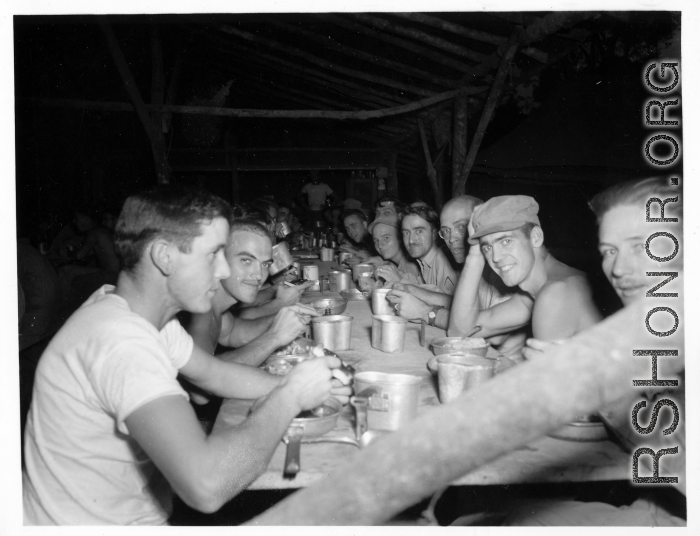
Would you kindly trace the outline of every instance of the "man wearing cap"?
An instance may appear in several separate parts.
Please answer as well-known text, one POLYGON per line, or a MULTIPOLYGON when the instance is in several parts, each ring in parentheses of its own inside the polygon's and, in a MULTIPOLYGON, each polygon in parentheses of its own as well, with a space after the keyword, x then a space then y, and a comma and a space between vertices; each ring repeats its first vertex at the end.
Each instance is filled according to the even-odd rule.
POLYGON ((375 247, 380 255, 366 259, 365 263, 377 265, 375 275, 382 278, 387 282, 397 282, 421 284, 423 280, 417 263, 404 252, 399 234, 399 225, 397 217, 386 214, 376 218, 367 228, 373 237, 375 247))
POLYGON ((543 340, 551 340, 567 338, 598 322, 601 317, 592 299, 590 288, 584 273, 568 266, 555 259, 544 247, 544 236, 538 216, 539 205, 531 196, 496 196, 474 210, 471 221, 473 231, 467 240, 471 246, 466 260, 465 281, 465 304, 459 309, 474 318, 466 320, 466 324, 475 323, 479 313, 475 306, 466 306, 468 301, 476 305, 476 291, 478 282, 468 281, 470 272, 481 272, 486 262, 508 287, 516 287, 530 295, 534 301, 532 316, 532 331, 535 338, 543 340))

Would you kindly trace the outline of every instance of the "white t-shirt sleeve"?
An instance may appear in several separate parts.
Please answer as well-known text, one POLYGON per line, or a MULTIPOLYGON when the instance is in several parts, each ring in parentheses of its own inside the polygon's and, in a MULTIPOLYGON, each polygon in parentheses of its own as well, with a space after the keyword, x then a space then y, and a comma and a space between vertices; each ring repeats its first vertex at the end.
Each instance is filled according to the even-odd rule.
POLYGON ((323 183, 324 189, 324 191, 326 195, 330 195, 333 194, 333 190, 327 184, 323 183))
POLYGON ((124 421, 136 409, 158 398, 173 395, 189 396, 177 380, 178 369, 188 361, 192 352, 193 342, 190 336, 180 328, 178 322, 176 327, 171 321, 160 333, 160 340, 144 329, 122 337, 95 365, 91 370, 96 395, 104 406, 116 418, 118 430, 125 434, 130 434, 124 421))

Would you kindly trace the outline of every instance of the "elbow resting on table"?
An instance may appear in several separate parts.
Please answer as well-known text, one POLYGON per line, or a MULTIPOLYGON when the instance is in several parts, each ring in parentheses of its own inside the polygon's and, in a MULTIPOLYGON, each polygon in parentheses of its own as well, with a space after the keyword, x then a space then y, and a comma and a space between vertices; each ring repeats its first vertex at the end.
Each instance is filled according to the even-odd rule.
POLYGON ((218 470, 212 471, 209 475, 200 474, 195 482, 185 490, 178 494, 183 501, 192 508, 206 514, 215 513, 234 497, 243 491, 260 475, 264 472, 268 462, 261 460, 250 463, 245 467, 241 467, 237 474, 226 475, 224 471, 218 470))

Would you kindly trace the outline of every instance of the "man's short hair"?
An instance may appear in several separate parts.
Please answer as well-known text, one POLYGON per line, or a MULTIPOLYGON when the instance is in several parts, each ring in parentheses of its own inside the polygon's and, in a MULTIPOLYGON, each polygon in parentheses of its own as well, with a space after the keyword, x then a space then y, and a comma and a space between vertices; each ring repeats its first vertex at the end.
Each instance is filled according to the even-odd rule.
POLYGON ((346 218, 355 215, 353 216, 358 216, 361 220, 367 222, 368 220, 367 216, 366 215, 362 210, 356 209, 346 209, 342 214, 341 216, 343 223, 346 218))
POLYGON ((393 196, 385 195, 378 199, 375 203, 374 207, 376 211, 380 209, 384 203, 389 203, 393 204, 396 210, 397 214, 402 213, 405 207, 405 203, 398 198, 393 196))
POLYGON ((168 187, 162 187, 128 197, 125 202, 117 222, 114 235, 115 249, 123 270, 132 272, 139 262, 147 245, 156 239, 162 238, 176 244, 179 250, 189 254, 192 240, 201 234, 201 226, 210 223, 217 218, 231 219, 231 210, 228 202, 205 190, 199 190, 168 187))
POLYGON ((536 224, 531 222, 527 222, 518 229, 525 235, 525 237, 529 239, 531 235, 533 229, 539 225, 536 224))
POLYGON ((413 215, 418 216, 425 220, 431 227, 431 229, 436 230, 439 228, 439 217, 436 211, 429 206, 423 205, 409 205, 404 209, 403 218, 413 215))
POLYGON ((239 218, 235 218, 231 221, 229 235, 230 237, 236 232, 249 232, 266 237, 272 241, 269 230, 259 221, 254 219, 239 218))
POLYGON ((254 220, 264 227, 270 227, 273 222, 271 216, 263 209, 254 206, 250 204, 241 203, 239 204, 235 204, 232 209, 232 219, 235 220, 239 219, 254 220))
MULTIPOLYGON (((624 205, 645 205, 649 198, 656 197, 662 200, 677 197, 681 190, 677 187, 671 186, 669 179, 657 177, 651 177, 641 180, 636 179, 619 183, 612 186, 595 195, 588 204, 596 216, 599 225, 602 220, 603 216, 609 211, 617 206, 624 205)), ((673 203, 674 216, 682 217, 682 203, 673 203)))

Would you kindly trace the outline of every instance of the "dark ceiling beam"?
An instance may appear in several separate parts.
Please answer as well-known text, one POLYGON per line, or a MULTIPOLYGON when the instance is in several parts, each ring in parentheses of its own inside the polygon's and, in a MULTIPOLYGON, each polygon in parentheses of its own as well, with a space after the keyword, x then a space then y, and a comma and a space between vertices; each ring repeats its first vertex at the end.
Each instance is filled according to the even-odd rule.
POLYGON ((452 58, 423 46, 410 41, 392 36, 348 19, 346 15, 320 14, 317 17, 325 21, 330 22, 360 34, 365 35, 382 42, 402 48, 443 66, 464 73, 470 71, 470 66, 452 58))
MULTIPOLYGON (((391 13, 391 15, 404 18, 409 20, 423 24, 451 33, 485 43, 497 46, 507 42, 508 38, 473 29, 447 21, 443 19, 422 13, 391 13)), ((519 51, 519 52, 536 60, 542 63, 547 63, 548 55, 544 52, 532 47, 528 47, 519 51)))
POLYGON ((301 26, 284 23, 275 19, 271 18, 266 21, 272 25, 282 28, 292 33, 302 35, 311 40, 322 45, 323 47, 381 67, 393 70, 399 73, 408 75, 415 78, 419 78, 441 87, 441 89, 455 89, 457 86, 457 81, 429 73, 420 69, 409 66, 405 64, 372 54, 363 51, 355 48, 344 45, 336 41, 327 35, 323 35, 303 29, 301 26))
MULTIPOLYGON (((392 106, 396 104, 404 104, 410 102, 410 98, 400 97, 366 85, 362 85, 347 79, 339 78, 318 70, 296 64, 293 69, 296 76, 307 76, 310 80, 314 77, 327 81, 336 85, 357 90, 368 95, 367 100, 371 100, 369 96, 377 97, 374 102, 383 106, 392 106)), ((217 40, 225 45, 225 49, 219 49, 228 54, 233 54, 240 58, 244 53, 246 62, 257 58, 261 63, 274 64, 273 72, 277 70, 283 70, 290 71, 289 62, 272 55, 259 52, 257 50, 246 45, 238 45, 231 47, 232 44, 230 39, 219 39, 217 36, 217 40)), ((206 34, 211 40, 212 36, 206 34)))
POLYGON ((352 13, 351 16, 366 24, 382 30, 391 32, 402 36, 411 38, 423 43, 464 58, 476 63, 481 63, 484 59, 486 55, 471 50, 444 39, 432 35, 425 32, 390 22, 382 18, 361 13, 352 13))
MULTIPOLYGON (((159 112, 171 112, 190 114, 232 117, 289 118, 307 118, 353 120, 361 120, 374 119, 412 112, 452 98, 456 95, 458 90, 440 94, 405 105, 380 110, 352 111, 345 112, 322 110, 295 110, 291 111, 248 109, 238 109, 219 107, 156 105, 144 105, 147 110, 159 112)), ((121 111, 134 111, 133 105, 125 103, 87 101, 76 99, 17 98, 17 102, 57 107, 68 107, 82 109, 121 111)), ((480 92, 485 91, 484 87, 468 88, 468 91, 480 92)))
POLYGON ((301 58, 311 63, 322 67, 332 72, 344 74, 346 76, 403 91, 408 93, 425 97, 432 96, 434 92, 399 82, 387 77, 379 76, 363 72, 355 69, 351 69, 343 67, 304 51, 278 42, 243 31, 227 25, 219 25, 218 29, 223 32, 248 41, 261 44, 289 55, 301 58))
POLYGON ((275 74, 283 73, 287 75, 336 93, 347 96, 361 103, 366 107, 388 107, 409 102, 405 100, 399 101, 385 99, 364 91, 362 86, 332 77, 328 77, 319 71, 318 75, 311 74, 311 70, 291 68, 286 62, 273 62, 274 58, 267 59, 257 55, 234 52, 228 52, 240 61, 258 69, 261 67, 275 74))

